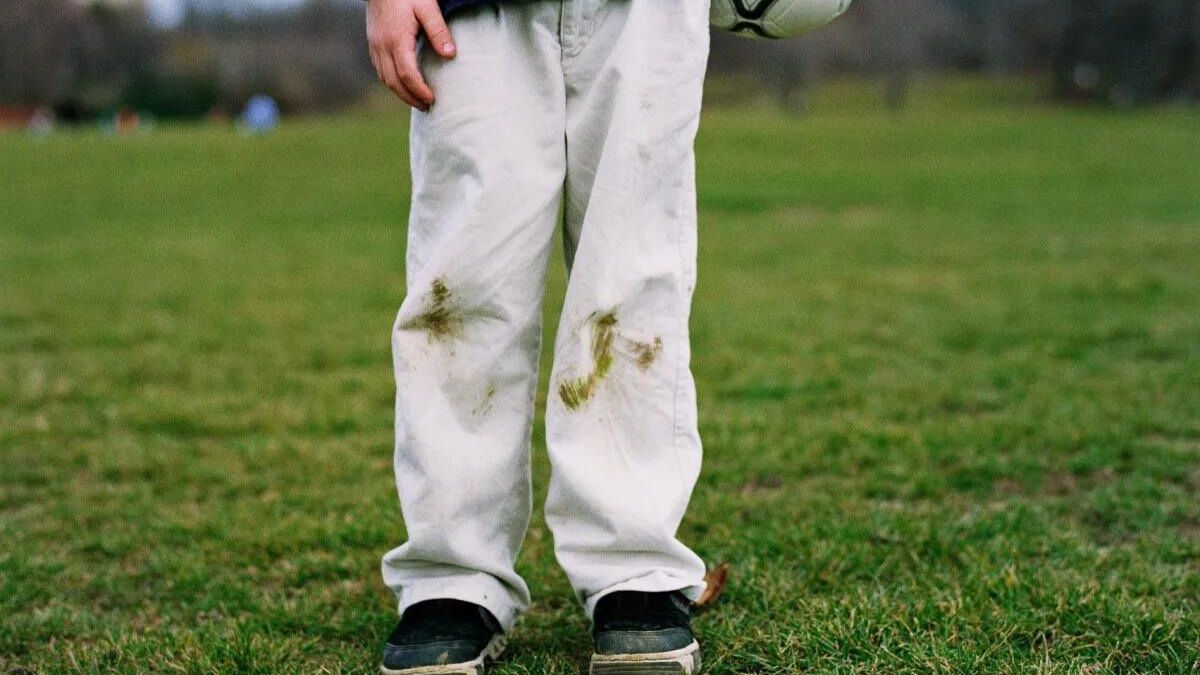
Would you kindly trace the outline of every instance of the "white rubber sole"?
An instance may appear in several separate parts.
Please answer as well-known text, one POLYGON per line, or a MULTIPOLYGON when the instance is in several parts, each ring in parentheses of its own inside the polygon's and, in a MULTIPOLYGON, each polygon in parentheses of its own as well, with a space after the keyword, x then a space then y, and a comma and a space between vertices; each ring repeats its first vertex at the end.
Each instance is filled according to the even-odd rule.
POLYGON ((503 634, 495 634, 478 658, 471 661, 455 664, 424 666, 395 670, 380 666, 380 675, 485 675, 488 666, 495 662, 504 650, 507 644, 507 637, 503 634))
POLYGON ((667 652, 645 654, 607 655, 594 654, 591 659, 590 675, 692 675, 700 672, 700 648, 698 642, 694 641, 689 645, 681 649, 667 652))

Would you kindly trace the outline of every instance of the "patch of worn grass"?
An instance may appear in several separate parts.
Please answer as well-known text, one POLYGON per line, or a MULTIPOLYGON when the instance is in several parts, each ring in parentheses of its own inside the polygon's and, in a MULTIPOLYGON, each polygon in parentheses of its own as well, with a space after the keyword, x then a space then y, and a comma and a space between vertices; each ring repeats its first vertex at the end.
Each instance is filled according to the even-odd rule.
MULTIPOLYGON (((945 96, 920 88, 909 114, 887 115, 859 88, 837 86, 803 118, 761 109, 711 109, 698 143, 702 250, 692 334, 707 462, 681 535, 708 560, 732 563, 727 594, 697 621, 709 673, 1192 672, 1200 656, 1200 214, 1200 144, 1194 111, 1176 110, 1116 114, 965 97, 960 83, 945 96)), ((378 582, 378 556, 404 538, 391 477, 392 388, 388 334, 402 295, 404 128, 398 116, 292 122, 271 137, 247 138, 219 129, 163 127, 148 135, 117 139, 76 131, 40 141, 0 135, 0 640, 0 670, 23 672, 373 672, 377 646, 392 625, 392 600, 378 582)), ((536 515, 520 563, 536 602, 517 630, 500 673, 581 673, 589 650, 586 626, 553 559, 550 535, 536 515)), ((547 474, 540 429, 535 436, 535 485, 542 494, 547 474)), ((564 280, 556 266, 546 314, 556 316, 564 280)))

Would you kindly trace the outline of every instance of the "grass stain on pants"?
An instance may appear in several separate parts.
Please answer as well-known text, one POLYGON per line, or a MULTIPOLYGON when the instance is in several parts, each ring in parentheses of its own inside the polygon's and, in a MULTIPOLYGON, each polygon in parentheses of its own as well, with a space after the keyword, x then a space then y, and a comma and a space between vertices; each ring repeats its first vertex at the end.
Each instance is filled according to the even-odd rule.
POLYGON ((508 628, 530 602, 528 587, 513 568, 531 513, 530 444, 541 337, 541 304, 558 214, 562 210, 569 282, 556 342, 547 417, 547 441, 552 470, 546 512, 559 561, 589 617, 601 596, 617 590, 682 590, 693 599, 704 589, 704 562, 675 537, 702 463, 694 385, 689 367, 688 315, 695 281, 696 207, 693 151, 708 47, 707 0, 542 0, 474 8, 455 15, 451 24, 459 50, 456 59, 443 61, 422 44, 418 58, 438 100, 428 113, 413 111, 411 138, 413 188, 406 270, 408 291, 392 333, 397 388, 395 471, 408 540, 383 556, 383 577, 398 599, 400 612, 425 598, 452 597, 482 604, 508 628))

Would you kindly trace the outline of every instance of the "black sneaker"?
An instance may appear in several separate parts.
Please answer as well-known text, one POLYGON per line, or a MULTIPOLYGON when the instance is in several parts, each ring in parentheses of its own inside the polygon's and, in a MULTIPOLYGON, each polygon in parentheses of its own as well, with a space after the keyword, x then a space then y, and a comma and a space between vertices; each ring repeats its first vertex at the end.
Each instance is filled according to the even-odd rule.
POLYGON ((506 644, 506 638, 498 622, 488 610, 473 603, 451 599, 435 599, 417 603, 407 608, 382 650, 382 665, 380 670, 383 675, 484 675, 487 666, 499 656, 506 644))
POLYGON ((698 673, 700 669, 700 649, 690 626, 690 603, 680 591, 650 592, 618 591, 605 596, 596 605, 593 624, 595 648, 590 667, 591 675, 674 675, 698 673))

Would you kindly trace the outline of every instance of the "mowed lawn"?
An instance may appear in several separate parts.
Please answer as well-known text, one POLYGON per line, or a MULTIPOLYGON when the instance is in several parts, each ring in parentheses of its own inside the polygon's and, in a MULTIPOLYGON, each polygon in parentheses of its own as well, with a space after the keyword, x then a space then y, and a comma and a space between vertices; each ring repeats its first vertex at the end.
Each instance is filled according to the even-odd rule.
MULTIPOLYGON (((889 115, 862 86, 834 86, 802 117, 764 107, 710 107, 698 142, 702 261, 692 330, 707 463, 680 535, 712 564, 727 560, 732 571, 725 596, 696 620, 709 673, 1186 673, 1200 667, 1200 115, 1186 108, 1126 113, 1044 106, 1026 88, 921 86, 908 112, 889 115)), ((397 111, 292 121, 272 136, 252 139, 223 128, 166 126, 126 139, 77 130, 41 140, 0 135, 0 671, 15 673, 369 673, 394 618, 393 600, 378 578, 379 557, 404 539, 391 474, 392 385, 388 334, 403 292, 403 223, 407 203, 406 118, 397 111)), ((500 674, 581 673, 590 648, 587 626, 555 561, 540 507, 548 472, 541 429, 534 435, 536 514, 519 563, 536 601, 515 632, 500 674)), ((550 330, 565 282, 556 260, 546 308, 550 330)))

